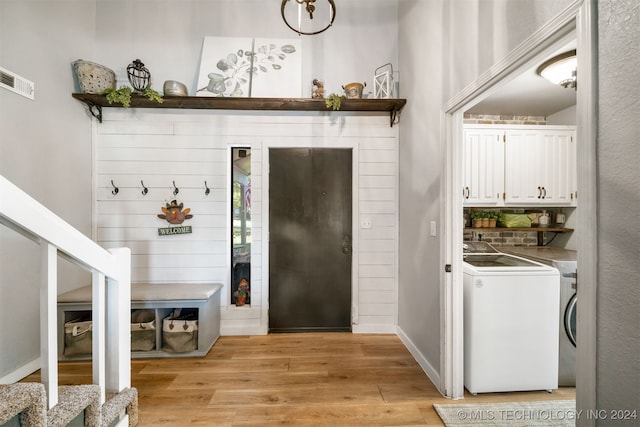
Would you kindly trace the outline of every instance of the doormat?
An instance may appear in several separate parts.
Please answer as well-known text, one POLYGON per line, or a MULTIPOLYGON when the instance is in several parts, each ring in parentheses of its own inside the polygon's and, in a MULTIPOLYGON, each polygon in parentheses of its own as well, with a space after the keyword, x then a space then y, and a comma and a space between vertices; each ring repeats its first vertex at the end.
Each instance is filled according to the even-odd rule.
POLYGON ((483 403, 471 404, 434 404, 433 406, 444 423, 446 427, 459 426, 534 426, 574 426, 580 414, 576 412, 575 400, 552 400, 548 401, 524 402, 483 403))

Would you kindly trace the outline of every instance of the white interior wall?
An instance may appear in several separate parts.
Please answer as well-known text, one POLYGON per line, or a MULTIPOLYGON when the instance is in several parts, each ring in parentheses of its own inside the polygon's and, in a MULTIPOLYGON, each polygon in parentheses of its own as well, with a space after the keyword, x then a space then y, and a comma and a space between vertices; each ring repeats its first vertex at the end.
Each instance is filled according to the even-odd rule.
POLYGON ((401 1, 399 11, 399 24, 400 68, 404 70, 402 78, 404 87, 412 88, 412 96, 403 110, 401 132, 399 190, 400 213, 399 283, 398 306, 399 310, 398 323, 401 335, 415 349, 414 354, 435 384, 439 384, 440 368, 440 234, 434 238, 430 236, 430 221, 440 222, 440 192, 442 165, 440 122, 440 109, 445 100, 443 82, 447 78, 442 60, 445 56, 446 30, 444 19, 446 9, 444 1, 401 1), (421 40, 419 50, 414 47, 413 40, 421 40))
POLYGON ((551 115, 547 116, 546 121, 547 125, 576 125, 576 107, 575 105, 562 110, 557 112, 551 115))
MULTIPOLYGON (((70 63, 79 57, 93 57, 95 6, 93 1, 69 1, 65 2, 2 0, 0 4, 0 65, 35 83, 35 99, 31 100, 4 89, 0 89, 0 173, 86 235, 91 236, 92 224, 91 207, 91 123, 80 104, 69 96, 73 90, 70 63)), ((26 365, 38 359, 40 354, 39 331, 39 297, 40 257, 37 245, 0 225, 0 345, 0 379, 26 365)), ((63 292, 85 284, 91 278, 85 271, 65 261, 59 261, 59 291, 63 292)))
POLYGON ((598 1, 599 44, 598 85, 599 90, 598 113, 598 170, 599 204, 597 218, 599 227, 598 234, 597 346, 596 401, 597 409, 604 411, 608 418, 601 421, 601 425, 627 425, 637 423, 637 419, 628 418, 638 410, 640 399, 640 311, 640 266, 638 262, 640 251, 640 221, 635 217, 640 208, 640 168, 640 128, 637 121, 640 116, 640 60, 637 54, 640 47, 640 4, 636 0, 598 1), (621 413, 620 420, 611 419, 621 413))
POLYGON ((330 30, 315 36, 299 36, 287 27, 281 18, 279 4, 256 0, 222 0, 208 1, 186 0, 111 0, 97 2, 96 39, 96 61, 113 69, 122 83, 126 83, 126 67, 134 58, 140 58, 151 71, 153 87, 160 91, 165 80, 177 80, 186 84, 192 95, 196 89, 203 38, 207 36, 282 38, 300 39, 302 43, 303 65, 302 70, 303 96, 310 97, 313 78, 319 78, 325 81, 325 93, 342 93, 341 86, 351 82, 366 82, 365 93, 373 92, 372 79, 376 68, 389 62, 397 66, 397 1, 373 0, 365 2, 342 2, 338 4, 336 20, 330 30))

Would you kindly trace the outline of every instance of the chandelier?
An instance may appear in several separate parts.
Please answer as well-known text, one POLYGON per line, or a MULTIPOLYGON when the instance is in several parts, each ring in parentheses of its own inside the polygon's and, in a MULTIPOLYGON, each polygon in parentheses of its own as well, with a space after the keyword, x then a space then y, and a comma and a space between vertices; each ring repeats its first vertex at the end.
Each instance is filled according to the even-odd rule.
POLYGON ((536 73, 553 83, 561 86, 565 88, 577 88, 577 63, 576 50, 572 50, 556 56, 546 61, 538 67, 536 73))
POLYGON ((281 15, 286 25, 291 29, 300 35, 313 35, 321 33, 327 30, 333 24, 336 14, 336 8, 334 0, 283 0, 281 6, 281 15), (286 8, 291 3, 293 7, 286 8))

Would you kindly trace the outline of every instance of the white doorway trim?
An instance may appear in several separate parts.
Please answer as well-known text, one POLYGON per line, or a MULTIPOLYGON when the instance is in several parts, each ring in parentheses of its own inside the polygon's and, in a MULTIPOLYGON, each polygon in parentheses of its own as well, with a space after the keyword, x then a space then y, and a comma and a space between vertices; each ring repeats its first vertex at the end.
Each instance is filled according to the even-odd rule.
MULTIPOLYGON (((444 279, 442 293, 443 297, 442 356, 442 388, 447 396, 456 399, 462 398, 464 393, 463 377, 462 254, 463 227, 461 215, 464 200, 460 197, 462 186, 462 137, 463 113, 537 61, 574 32, 578 55, 579 82, 577 93, 578 187, 580 197, 578 215, 578 274, 580 278, 580 302, 578 306, 578 349, 577 372, 579 387, 577 391, 577 408, 595 408, 595 359, 596 337, 595 333, 596 267, 597 252, 596 237, 596 153, 595 149, 596 131, 596 35, 595 0, 576 0, 564 10, 458 94, 449 100, 443 108, 443 124, 446 137, 445 168, 443 191, 445 227, 442 248, 445 264, 452 264, 452 272, 444 279)), ((591 425, 596 421, 581 419, 578 425, 591 425)))

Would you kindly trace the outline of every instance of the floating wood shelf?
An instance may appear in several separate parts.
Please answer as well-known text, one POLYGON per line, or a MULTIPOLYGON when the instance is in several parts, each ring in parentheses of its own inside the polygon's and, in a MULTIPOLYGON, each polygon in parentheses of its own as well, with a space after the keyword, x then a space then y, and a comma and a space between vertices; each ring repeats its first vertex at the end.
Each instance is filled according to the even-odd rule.
MULTIPOLYGON (((296 111, 333 111, 325 106, 325 99, 285 98, 255 98, 221 97, 163 96, 163 103, 152 101, 143 96, 134 94, 131 98, 131 108, 195 109, 236 110, 263 110, 296 111)), ((406 99, 343 99, 339 111, 378 112, 389 112, 391 127, 396 121, 397 115, 406 103, 406 99)), ((120 104, 109 104, 105 95, 96 94, 72 93, 73 97, 87 104, 92 115, 102 122, 102 107, 108 107, 122 108, 120 104)))
POLYGON ((465 231, 478 231, 501 232, 556 232, 558 233, 573 232, 574 230, 570 228, 552 227, 465 227, 465 231))

